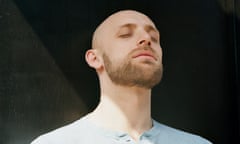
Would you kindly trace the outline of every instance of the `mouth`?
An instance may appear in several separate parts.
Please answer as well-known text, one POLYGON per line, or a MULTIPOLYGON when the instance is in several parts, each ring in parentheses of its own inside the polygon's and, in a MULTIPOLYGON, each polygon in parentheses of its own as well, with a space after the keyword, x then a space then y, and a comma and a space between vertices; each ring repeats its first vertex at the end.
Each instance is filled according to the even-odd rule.
POLYGON ((150 58, 156 60, 157 60, 155 56, 154 58, 154 55, 150 53, 144 52, 146 53, 140 53, 136 55, 133 56, 133 58, 137 58, 142 57, 150 58))

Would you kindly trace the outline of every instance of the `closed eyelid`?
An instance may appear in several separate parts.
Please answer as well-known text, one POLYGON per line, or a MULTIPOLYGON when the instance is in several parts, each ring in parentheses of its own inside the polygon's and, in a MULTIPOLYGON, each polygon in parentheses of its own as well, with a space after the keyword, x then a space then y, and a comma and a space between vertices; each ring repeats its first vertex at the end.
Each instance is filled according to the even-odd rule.
POLYGON ((153 37, 157 39, 161 38, 160 37, 159 33, 158 33, 154 31, 150 31, 149 34, 153 37))
POLYGON ((129 34, 128 35, 133 33, 133 29, 129 27, 123 27, 119 29, 117 33, 117 36, 125 35, 129 34))
POLYGON ((153 32, 154 33, 158 35, 159 37, 160 34, 157 28, 154 27, 150 25, 147 25, 145 28, 145 30, 149 33, 153 32))
POLYGON ((153 40, 158 42, 159 40, 160 42, 160 35, 158 31, 151 29, 153 30, 148 31, 148 32, 151 36, 153 40))
MULTIPOLYGON (((137 25, 132 23, 128 23, 126 24, 120 25, 118 30, 116 34, 117 34, 118 38, 120 35, 120 37, 124 36, 124 37, 128 35, 128 36, 132 34, 133 32, 137 27, 137 25)), ((158 41, 160 36, 159 31, 154 26, 150 25, 146 25, 144 28, 147 33, 151 35, 151 36, 154 41, 158 41)))

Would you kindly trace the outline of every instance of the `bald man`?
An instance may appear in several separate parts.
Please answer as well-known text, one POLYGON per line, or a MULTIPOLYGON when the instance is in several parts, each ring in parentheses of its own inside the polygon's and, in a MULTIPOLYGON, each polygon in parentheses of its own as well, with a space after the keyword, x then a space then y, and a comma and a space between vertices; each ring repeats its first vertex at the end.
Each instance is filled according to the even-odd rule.
POLYGON ((211 144, 204 138, 163 125, 152 119, 151 114, 151 89, 160 82, 163 70, 162 61, 162 50, 160 46, 160 35, 158 30, 149 17, 139 12, 131 10, 124 10, 111 15, 99 25, 93 35, 92 44, 92 48, 86 52, 85 58, 90 67, 94 68, 99 78, 101 92, 100 93, 100 100, 99 104, 95 110, 82 118, 68 125, 41 136, 31 143, 34 144, 126 144, 133 144, 137 143, 142 144, 211 144))

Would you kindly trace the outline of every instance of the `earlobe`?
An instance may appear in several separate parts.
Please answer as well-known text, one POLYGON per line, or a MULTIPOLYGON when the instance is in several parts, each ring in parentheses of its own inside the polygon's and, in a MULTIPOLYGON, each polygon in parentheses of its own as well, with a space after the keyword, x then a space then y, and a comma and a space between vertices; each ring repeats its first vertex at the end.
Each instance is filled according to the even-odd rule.
POLYGON ((88 49, 85 55, 85 59, 89 66, 96 69, 96 70, 100 68, 101 68, 102 65, 98 55, 97 52, 97 50, 95 49, 90 49, 89 51, 88 49))

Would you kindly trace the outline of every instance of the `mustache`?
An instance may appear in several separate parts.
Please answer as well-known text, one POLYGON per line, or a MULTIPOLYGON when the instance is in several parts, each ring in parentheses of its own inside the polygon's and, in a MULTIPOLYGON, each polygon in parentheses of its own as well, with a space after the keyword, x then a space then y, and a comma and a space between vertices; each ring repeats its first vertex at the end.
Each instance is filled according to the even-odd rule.
POLYGON ((152 53, 154 57, 158 59, 159 58, 155 50, 150 46, 140 46, 142 47, 138 47, 132 50, 129 54, 129 56, 134 55, 136 53, 140 52, 147 51, 152 53))

